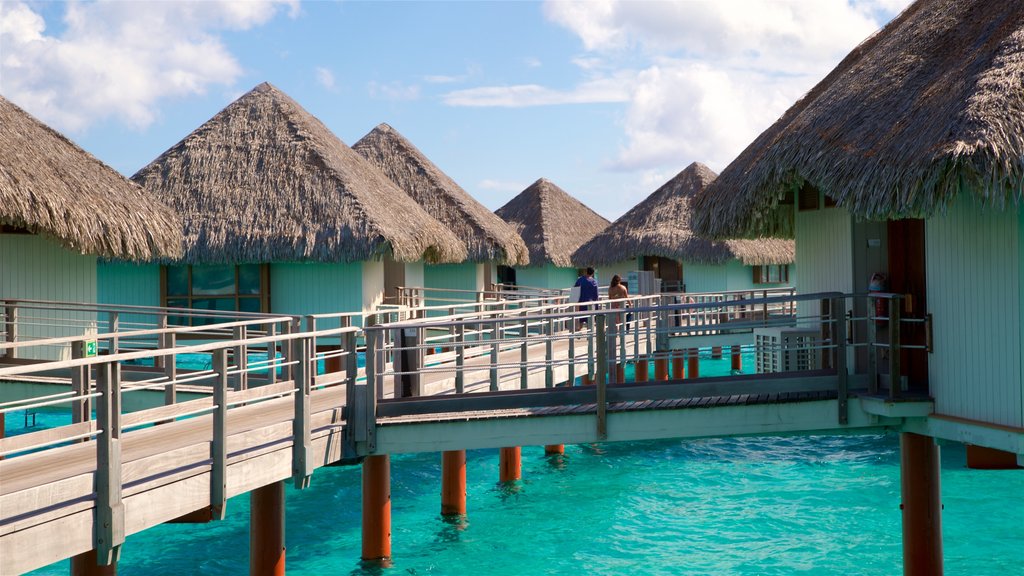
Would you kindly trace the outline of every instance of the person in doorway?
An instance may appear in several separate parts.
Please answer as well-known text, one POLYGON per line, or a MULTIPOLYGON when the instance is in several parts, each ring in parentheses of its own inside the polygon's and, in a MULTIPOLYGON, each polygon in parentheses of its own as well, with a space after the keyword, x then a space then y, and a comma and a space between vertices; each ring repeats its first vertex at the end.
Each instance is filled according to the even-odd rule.
MULTIPOLYGON (((579 276, 575 284, 579 289, 580 294, 579 299, 579 303, 584 303, 598 300, 599 296, 598 285, 594 277, 595 270, 591 267, 587 267, 584 275, 579 276)), ((589 310, 589 306, 580 306, 578 310, 583 311, 589 310)), ((580 324, 586 324, 587 320, 585 317, 580 319, 580 324)))

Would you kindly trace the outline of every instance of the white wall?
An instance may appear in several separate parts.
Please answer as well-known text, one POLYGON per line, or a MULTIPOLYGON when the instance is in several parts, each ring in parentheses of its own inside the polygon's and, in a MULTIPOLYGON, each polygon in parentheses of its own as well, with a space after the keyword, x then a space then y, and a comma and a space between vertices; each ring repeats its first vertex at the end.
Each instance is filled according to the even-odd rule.
POLYGON ((385 288, 384 277, 384 263, 381 261, 368 261, 362 263, 362 283, 361 287, 362 293, 362 311, 368 311, 375 310, 383 301, 385 288))
MULTIPOLYGON (((0 234, 0 298, 16 298, 91 303, 97 303, 97 257, 74 253, 46 237, 26 234, 0 234)), ((19 326, 19 339, 33 339, 79 335, 95 332, 95 313, 41 311, 25 309, 19 312, 24 323, 19 326), (51 326, 31 326, 27 324, 50 324, 51 326)), ((70 349, 66 344, 44 348, 40 347, 19 353, 19 357, 38 359, 56 359, 70 357, 70 349)))
MULTIPOLYGON (((795 222, 796 255, 795 284, 800 294, 834 291, 849 293, 854 290, 853 267, 852 216, 843 208, 831 208, 814 211, 797 212, 795 222)), ((819 304, 815 302, 803 302, 798 305, 798 315, 803 316, 820 313, 819 304)), ((861 289, 865 290, 867 279, 861 289)))
POLYGON ((1024 392, 1022 388, 1022 300, 1024 293, 1022 282, 1022 216, 1012 208, 1006 213, 983 210, 967 198, 961 198, 944 214, 926 220, 926 263, 928 308, 933 315, 934 353, 929 356, 929 382, 938 413, 1007 426, 1021 427, 1024 423, 1024 392))

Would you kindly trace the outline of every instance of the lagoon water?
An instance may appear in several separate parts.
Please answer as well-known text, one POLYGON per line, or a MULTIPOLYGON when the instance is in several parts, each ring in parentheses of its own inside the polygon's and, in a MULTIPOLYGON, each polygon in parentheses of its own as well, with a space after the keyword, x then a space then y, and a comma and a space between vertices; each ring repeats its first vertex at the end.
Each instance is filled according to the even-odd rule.
MULTIPOLYGON (((399 455, 392 458, 393 567, 384 570, 360 565, 360 468, 318 468, 308 489, 287 491, 287 568, 291 575, 358 574, 509 575, 536 574, 635 574, 838 575, 887 576, 901 573, 898 435, 802 436, 661 441, 567 446, 564 457, 545 457, 541 447, 523 448, 523 480, 510 486, 499 486, 497 450, 470 451, 467 462, 468 518, 454 524, 440 518, 440 454, 399 455)), ((942 447, 943 533, 947 575, 1024 575, 1024 471, 978 471, 965 469, 964 447, 955 444, 942 447)), ((127 538, 118 572, 123 575, 243 575, 248 573, 248 497, 230 499, 227 520, 203 525, 162 525, 127 538)), ((70 562, 63 561, 32 573, 67 575, 70 562)), ((728 369, 728 359, 702 362, 702 373, 728 369)), ((59 425, 64 415, 42 412, 40 425, 59 425)), ((6 423, 11 434, 23 423, 12 413, 6 423)))

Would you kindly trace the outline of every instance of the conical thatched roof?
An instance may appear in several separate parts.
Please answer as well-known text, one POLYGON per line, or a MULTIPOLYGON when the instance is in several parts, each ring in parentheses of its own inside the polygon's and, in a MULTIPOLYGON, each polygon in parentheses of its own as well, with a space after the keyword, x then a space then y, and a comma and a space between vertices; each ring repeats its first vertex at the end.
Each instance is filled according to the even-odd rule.
POLYGON ((694 235, 690 228, 692 198, 716 178, 714 172, 704 164, 694 162, 577 250, 573 256, 573 261, 593 265, 603 265, 641 256, 658 256, 692 263, 717 264, 736 258, 748 265, 777 264, 793 263, 795 256, 795 243, 791 240, 772 238, 749 240, 711 241, 694 235))
POLYGON ((1020 201, 1024 173, 1024 2, 993 2, 986 0, 918 0, 880 31, 862 43, 827 76, 748 147, 697 200, 696 230, 714 235, 759 234, 772 227, 774 210, 780 200, 808 182, 856 215, 871 219, 926 217, 943 208, 960 192, 970 193, 997 210, 1020 201))
POLYGON ((383 122, 353 145, 353 149, 384 172, 399 188, 403 190, 431 215, 447 227, 467 245, 469 261, 492 261, 513 266, 527 263, 528 256, 526 245, 514 229, 473 198, 397 131, 383 122))
POLYGON ((571 255, 578 247, 606 227, 609 222, 547 179, 540 178, 495 212, 497 215, 513 226, 525 241, 529 250, 529 266, 538 266, 550 263, 560 267, 571 267, 575 265, 571 255))
POLYGON ((454 235, 390 182, 387 177, 340 141, 324 125, 275 87, 265 82, 238 99, 132 177, 155 192, 181 214, 185 226, 186 259, 191 262, 362 261, 390 254, 398 261, 462 262, 466 255, 465 247, 454 235))
POLYGON ((181 257, 182 249, 181 226, 175 214, 146 191, 4 98, 0 96, 0 224, 50 236, 73 251, 111 258, 134 261, 181 257))

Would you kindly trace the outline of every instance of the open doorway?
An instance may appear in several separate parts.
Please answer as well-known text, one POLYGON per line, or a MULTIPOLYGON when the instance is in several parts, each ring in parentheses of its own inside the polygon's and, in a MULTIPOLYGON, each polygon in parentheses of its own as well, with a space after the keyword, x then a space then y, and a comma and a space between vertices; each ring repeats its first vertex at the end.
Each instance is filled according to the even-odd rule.
MULTIPOLYGON (((925 222, 921 219, 901 219, 887 222, 888 250, 889 292, 907 294, 901 313, 903 318, 924 319, 927 313, 926 295, 925 222)), ((913 391, 928 392, 928 352, 922 349, 904 350, 901 355, 902 372, 908 377, 908 389, 913 391)), ((924 345, 926 326, 922 323, 901 323, 901 342, 910 345, 924 345)))

